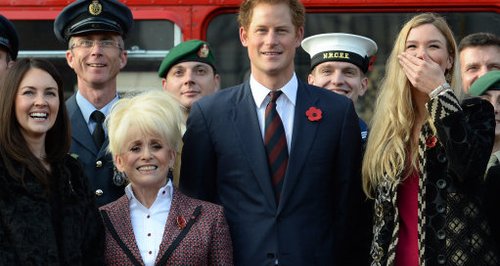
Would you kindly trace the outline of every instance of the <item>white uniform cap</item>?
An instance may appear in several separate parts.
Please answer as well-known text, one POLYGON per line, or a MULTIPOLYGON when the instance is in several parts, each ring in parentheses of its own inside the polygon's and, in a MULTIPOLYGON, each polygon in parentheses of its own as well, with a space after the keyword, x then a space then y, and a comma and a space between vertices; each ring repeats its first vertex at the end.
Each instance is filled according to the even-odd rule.
POLYGON ((370 59, 378 50, 377 44, 371 39, 363 36, 344 33, 325 33, 311 36, 303 40, 301 44, 303 49, 311 56, 311 69, 322 62, 331 61, 341 61, 353 63, 359 67, 365 74, 368 70, 370 65, 370 59))

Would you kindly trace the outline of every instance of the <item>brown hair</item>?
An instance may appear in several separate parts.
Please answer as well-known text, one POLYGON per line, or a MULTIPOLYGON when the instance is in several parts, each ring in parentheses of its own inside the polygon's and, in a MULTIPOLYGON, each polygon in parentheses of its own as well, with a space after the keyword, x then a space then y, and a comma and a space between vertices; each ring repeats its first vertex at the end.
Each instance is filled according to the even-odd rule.
POLYGON ((297 29, 304 26, 305 22, 305 9, 302 3, 298 0, 244 0, 240 6, 238 17, 238 21, 241 27, 248 29, 249 24, 250 25, 253 13, 253 9, 259 4, 267 4, 274 5, 283 3, 289 6, 292 18, 292 22, 297 29))
POLYGON ((458 48, 459 52, 460 52, 466 48, 473 47, 495 46, 499 48, 500 48, 500 37, 494 34, 485 32, 480 32, 478 33, 474 33, 466 36, 461 40, 458 48))
POLYGON ((69 150, 71 138, 69 125, 69 121, 64 101, 63 84, 61 76, 55 67, 49 62, 42 59, 25 58, 18 61, 7 71, 2 88, 0 91, 0 124, 0 153, 8 173, 12 176, 23 181, 26 170, 32 173, 42 184, 47 185, 49 173, 42 164, 42 163, 31 151, 21 132, 20 126, 17 120, 15 112, 15 103, 16 97, 19 87, 27 72, 31 69, 39 69, 48 73, 56 82, 58 87, 59 101, 59 110, 53 127, 47 132, 45 140, 46 157, 46 161, 51 164, 58 162, 66 155, 69 150), (21 168, 14 166, 20 164, 21 168))

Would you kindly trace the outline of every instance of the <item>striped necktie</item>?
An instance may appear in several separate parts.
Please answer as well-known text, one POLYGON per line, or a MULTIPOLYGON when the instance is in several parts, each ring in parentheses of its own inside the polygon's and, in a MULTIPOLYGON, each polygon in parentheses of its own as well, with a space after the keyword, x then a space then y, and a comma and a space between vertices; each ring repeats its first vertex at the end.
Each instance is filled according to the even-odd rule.
POLYGON ((286 137, 282 121, 276 109, 276 102, 282 91, 271 91, 269 94, 271 98, 265 110, 265 127, 264 142, 268 160, 272 182, 277 202, 279 200, 288 161, 288 153, 286 137))

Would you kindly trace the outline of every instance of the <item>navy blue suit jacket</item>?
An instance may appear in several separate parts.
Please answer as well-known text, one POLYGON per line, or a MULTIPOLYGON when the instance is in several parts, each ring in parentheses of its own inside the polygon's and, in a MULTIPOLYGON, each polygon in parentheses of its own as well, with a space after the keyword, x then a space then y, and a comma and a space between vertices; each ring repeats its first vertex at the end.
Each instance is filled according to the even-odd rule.
POLYGON ((274 265, 276 258, 282 265, 338 265, 359 256, 351 247, 359 242, 347 228, 349 220, 356 221, 362 199, 360 180, 360 166, 361 152, 358 119, 351 101, 345 97, 299 81, 290 154, 280 202, 275 201, 265 150, 254 103, 248 81, 240 85, 220 91, 213 95, 205 97, 194 104, 189 115, 182 154, 180 185, 182 190, 195 197, 223 205, 232 236, 235 265, 274 265), (320 121, 309 121, 305 113, 311 106, 321 109, 323 114, 320 121))
POLYGON ((70 149, 70 153, 76 155, 78 160, 82 163, 85 174, 89 179, 90 188, 94 192, 98 190, 102 190, 102 195, 96 197, 96 202, 99 207, 118 199, 124 194, 124 185, 118 186, 113 183, 113 163, 111 155, 106 150, 108 143, 108 136, 99 151, 88 128, 80 109, 77 104, 75 95, 72 95, 66 102, 66 106, 68 111, 68 115, 71 123, 72 141, 70 149))

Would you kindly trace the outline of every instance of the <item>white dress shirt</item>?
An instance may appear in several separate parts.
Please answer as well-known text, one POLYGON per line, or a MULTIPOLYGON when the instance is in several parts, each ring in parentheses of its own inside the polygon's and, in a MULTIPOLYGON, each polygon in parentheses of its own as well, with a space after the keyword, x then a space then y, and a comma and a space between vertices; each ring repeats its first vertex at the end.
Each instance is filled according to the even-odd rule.
MULTIPOLYGON (((289 153, 291 149, 292 137, 296 100, 298 88, 298 81, 295 72, 292 77, 282 88, 278 89, 283 92, 277 100, 276 107, 278 113, 282 121, 284 127, 287 143, 288 151, 289 153)), ((256 106, 257 113, 262 136, 264 141, 265 129, 265 109, 270 100, 270 96, 268 95, 271 90, 260 84, 251 74, 250 79, 250 87, 256 106)))
POLYGON ((146 266, 154 265, 159 252, 160 245, 162 241, 165 227, 170 209, 173 195, 173 189, 172 182, 168 180, 167 184, 159 190, 156 199, 149 209, 143 206, 136 198, 130 184, 125 187, 125 192, 129 200, 130 215, 135 238, 143 261, 146 266))

